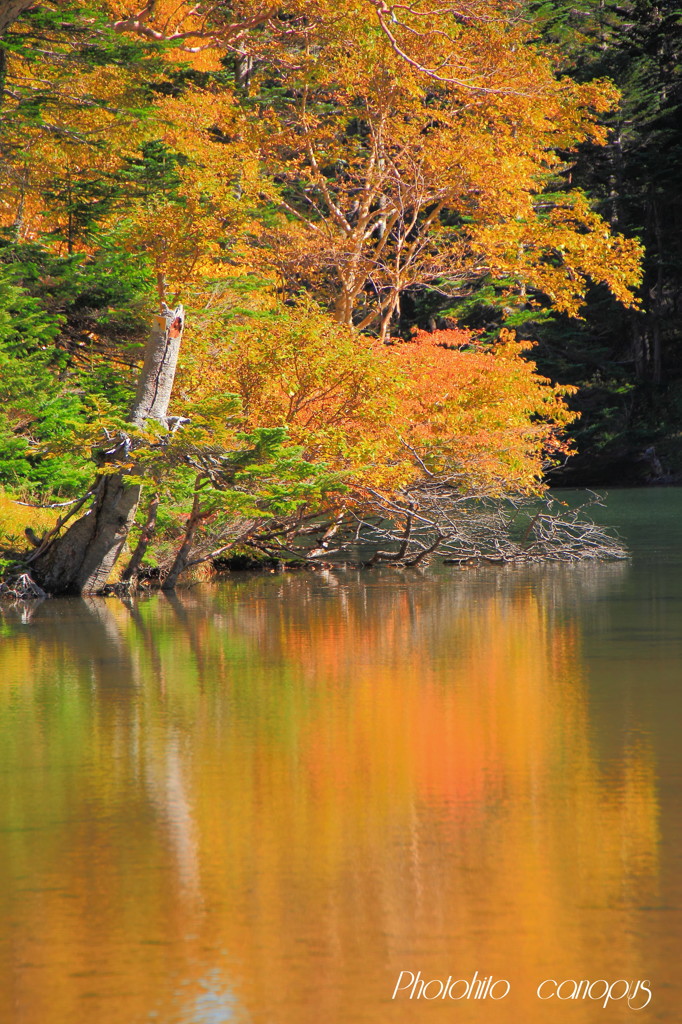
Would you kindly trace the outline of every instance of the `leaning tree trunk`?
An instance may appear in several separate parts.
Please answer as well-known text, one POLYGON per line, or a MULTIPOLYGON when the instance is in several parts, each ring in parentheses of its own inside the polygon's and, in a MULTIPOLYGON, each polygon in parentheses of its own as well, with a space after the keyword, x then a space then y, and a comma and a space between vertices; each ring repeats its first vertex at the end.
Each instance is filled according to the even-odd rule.
MULTIPOLYGON (((94 488, 94 500, 90 509, 70 526, 64 534, 53 539, 45 549, 36 553, 31 569, 34 578, 49 594, 94 594, 104 586, 122 549, 134 519, 141 492, 141 484, 128 482, 133 470, 128 468, 99 475, 94 488)), ((163 313, 154 317, 146 349, 135 400, 129 418, 130 423, 140 428, 147 419, 153 418, 165 424, 181 342, 185 314, 181 305, 173 312, 165 306, 163 313)), ((118 446, 108 453, 111 467, 125 458, 130 463, 130 453, 123 437, 118 446)))

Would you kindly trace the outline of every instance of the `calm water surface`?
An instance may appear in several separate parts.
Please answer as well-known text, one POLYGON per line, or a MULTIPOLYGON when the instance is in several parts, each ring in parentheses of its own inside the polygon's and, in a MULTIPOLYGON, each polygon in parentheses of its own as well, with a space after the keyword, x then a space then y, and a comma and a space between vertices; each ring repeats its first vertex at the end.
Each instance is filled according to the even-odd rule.
POLYGON ((25 622, 19 609, 2 608, 0 656, 0 1021, 12 1024, 217 1024, 228 1021, 276 1024, 397 1024, 454 1021, 477 1024, 575 1024, 682 1020, 681 949, 682 492, 663 490, 613 493, 609 514, 634 546, 630 564, 520 571, 438 569, 422 574, 385 571, 261 576, 123 604, 115 600, 47 601, 25 622), (649 980, 653 1000, 639 1013, 620 1003, 538 1001, 535 988, 545 979, 649 980), (418 1001, 391 997, 401 970, 430 979, 485 977, 508 978, 512 990, 505 1000, 418 1001))

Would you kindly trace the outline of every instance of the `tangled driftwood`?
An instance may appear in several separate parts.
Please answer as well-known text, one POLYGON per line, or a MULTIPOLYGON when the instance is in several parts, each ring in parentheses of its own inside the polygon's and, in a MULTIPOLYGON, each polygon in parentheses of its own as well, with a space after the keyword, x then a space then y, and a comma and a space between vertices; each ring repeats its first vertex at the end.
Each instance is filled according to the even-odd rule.
POLYGON ((34 581, 29 573, 23 573, 13 579, 0 583, 0 598, 18 601, 22 601, 43 600, 48 596, 44 590, 34 581))

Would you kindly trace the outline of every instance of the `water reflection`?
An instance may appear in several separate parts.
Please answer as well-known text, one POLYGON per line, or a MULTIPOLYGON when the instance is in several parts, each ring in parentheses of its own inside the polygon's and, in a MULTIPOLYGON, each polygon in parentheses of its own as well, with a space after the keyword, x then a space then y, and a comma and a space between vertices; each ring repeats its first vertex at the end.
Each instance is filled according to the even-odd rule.
MULTIPOLYGON (((586 1003, 548 1008, 534 994, 542 978, 651 978, 649 907, 660 904, 657 775, 649 733, 637 723, 608 737, 609 758, 601 758, 581 666, 581 616, 621 584, 626 565, 528 572, 451 572, 439 578, 381 573, 267 577, 128 603, 97 601, 46 601, 27 624, 6 611, 5 638, 0 651, 0 769, 2 773, 0 1018, 27 1024, 173 1022, 180 1024, 241 1020, 302 1024, 453 1019, 453 1004, 390 1002, 402 969, 438 978, 493 974, 510 980, 513 992, 501 1004, 455 1003, 458 1021, 535 1022, 627 1019, 586 1003)), ((658 994, 657 1013, 672 995, 658 994)))

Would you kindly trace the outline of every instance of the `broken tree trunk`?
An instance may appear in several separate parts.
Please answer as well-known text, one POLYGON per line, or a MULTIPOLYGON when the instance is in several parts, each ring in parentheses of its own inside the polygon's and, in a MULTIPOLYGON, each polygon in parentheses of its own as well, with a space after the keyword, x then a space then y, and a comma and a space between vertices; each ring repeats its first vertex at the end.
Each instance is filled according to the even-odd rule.
MULTIPOLYGON (((89 510, 71 525, 65 533, 53 539, 43 551, 36 552, 31 569, 32 575, 42 588, 52 595, 97 593, 104 586, 122 549, 134 519, 141 492, 141 485, 128 479, 136 470, 130 467, 130 448, 124 439, 107 453, 109 465, 126 460, 128 466, 118 471, 100 475, 94 489, 94 501, 89 510)), ((164 305, 162 314, 154 316, 146 349, 135 400, 129 416, 130 423, 141 428, 147 419, 155 419, 167 426, 167 415, 184 326, 184 312, 182 306, 173 311, 164 305)))

